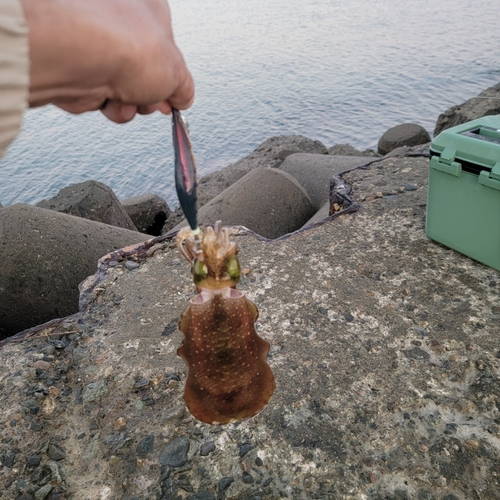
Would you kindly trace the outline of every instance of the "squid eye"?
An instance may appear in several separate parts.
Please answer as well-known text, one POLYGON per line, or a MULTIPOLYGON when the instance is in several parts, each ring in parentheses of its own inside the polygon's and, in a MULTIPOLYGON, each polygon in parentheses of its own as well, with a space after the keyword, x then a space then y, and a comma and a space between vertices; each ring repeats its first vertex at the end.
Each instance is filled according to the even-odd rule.
POLYGON ((197 283, 207 278, 208 274, 208 269, 206 265, 203 261, 199 260, 195 260, 193 267, 193 272, 194 282, 197 283))
POLYGON ((228 260, 227 262, 226 271, 228 275, 231 279, 236 281, 239 280, 240 276, 240 267, 239 262, 236 256, 231 256, 228 260))

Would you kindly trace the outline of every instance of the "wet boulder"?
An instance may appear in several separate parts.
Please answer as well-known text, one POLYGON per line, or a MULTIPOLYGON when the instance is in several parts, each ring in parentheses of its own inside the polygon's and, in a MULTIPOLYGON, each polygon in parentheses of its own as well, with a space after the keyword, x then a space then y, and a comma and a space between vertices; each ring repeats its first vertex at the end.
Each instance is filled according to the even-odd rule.
POLYGON ((393 150, 402 146, 414 146, 427 143, 431 141, 429 134, 424 128, 417 124, 411 123, 406 123, 395 126, 386 131, 380 139, 378 145, 378 154, 385 155, 393 150))
POLYGON ((136 227, 112 190, 104 184, 97 181, 92 180, 70 185, 60 190, 56 196, 50 199, 43 200, 37 204, 38 207, 46 209, 52 210, 122 228, 135 231, 136 227))
POLYGON ((477 97, 473 97, 465 102, 461 104, 452 107, 443 113, 439 115, 434 132, 435 137, 442 131, 446 129, 484 116, 500 114, 500 82, 480 93, 477 97))
POLYGON ((378 156, 376 152, 370 149, 364 150, 366 151, 361 151, 349 144, 337 144, 327 149, 330 155, 351 156, 378 156))

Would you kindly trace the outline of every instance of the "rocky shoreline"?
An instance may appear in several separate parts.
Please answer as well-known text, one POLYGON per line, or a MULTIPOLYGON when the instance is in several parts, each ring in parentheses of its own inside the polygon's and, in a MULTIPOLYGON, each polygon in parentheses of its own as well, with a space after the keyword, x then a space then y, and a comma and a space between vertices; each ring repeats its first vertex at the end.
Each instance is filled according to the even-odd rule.
MULTIPOLYGON (((0 270, 0 339, 51 319, 78 312, 78 284, 95 270, 96 259, 109 251, 178 229, 185 224, 180 207, 172 212, 165 201, 156 195, 146 193, 120 202, 110 188, 97 181, 88 181, 62 189, 54 198, 40 201, 35 207, 19 204, 0 210, 0 232, 4 235, 2 254, 4 265, 0 270)), ((283 136, 270 138, 249 155, 217 172, 207 175, 199 181, 200 224, 221 220, 227 225, 242 225, 267 238, 276 238, 327 216, 329 212, 329 179, 334 175, 354 167, 362 168, 388 154, 407 154, 399 148, 428 143, 431 136, 417 124, 402 124, 389 129, 380 139, 377 152, 370 150, 361 152, 349 145, 337 145, 327 149, 321 142, 298 136, 283 136)), ((484 91, 477 97, 440 115, 436 125, 436 131, 476 117, 499 112, 500 88, 500 83, 484 91)))
MULTIPOLYGON (((176 324, 194 291, 189 270, 181 258, 170 232, 154 238, 128 229, 114 228, 127 243, 113 245, 81 284, 79 313, 37 327, 0 342, 0 498, 17 500, 264 499, 394 499, 441 500, 498 499, 500 470, 500 273, 429 240, 424 233, 428 167, 427 146, 401 147, 381 158, 372 152, 350 156, 345 145, 340 156, 318 151, 282 153, 275 138, 252 161, 255 166, 247 171, 244 160, 215 175, 206 206, 225 189, 244 184, 245 175, 271 171, 306 195, 313 211, 330 210, 300 229, 270 242, 241 227, 232 231, 239 246, 243 275, 240 287, 259 308, 258 333, 272 344, 269 359, 278 387, 268 407, 252 420, 219 428, 198 423, 188 414, 181 396, 187 370, 175 352, 183 340, 176 324), (337 174, 360 210, 348 212, 339 199, 333 203, 320 185, 337 174)), ((47 240, 46 255, 62 239, 61 226, 72 235, 82 221, 90 226, 84 233, 113 226, 41 208, 22 206, 25 222, 38 253, 47 240), (33 240, 33 232, 41 231, 47 212, 55 236, 33 240)), ((67 240, 63 248, 83 260, 82 240, 67 240)), ((10 232, 14 251, 33 261, 33 254, 10 232)), ((36 271, 36 260, 23 276, 25 284, 36 271)))

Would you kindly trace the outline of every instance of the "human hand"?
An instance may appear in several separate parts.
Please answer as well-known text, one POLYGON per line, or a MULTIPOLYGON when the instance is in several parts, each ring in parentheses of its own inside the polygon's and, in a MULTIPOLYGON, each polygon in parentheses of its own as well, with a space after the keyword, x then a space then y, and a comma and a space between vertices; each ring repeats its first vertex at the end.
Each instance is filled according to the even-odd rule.
POLYGON ((148 114, 157 110, 168 115, 173 107, 184 110, 192 104, 194 97, 194 85, 191 75, 173 38, 169 6, 166 0, 21 0, 28 23, 31 61, 29 103, 32 108, 50 103, 74 114, 100 109, 107 118, 120 124, 129 121, 137 114, 148 114))

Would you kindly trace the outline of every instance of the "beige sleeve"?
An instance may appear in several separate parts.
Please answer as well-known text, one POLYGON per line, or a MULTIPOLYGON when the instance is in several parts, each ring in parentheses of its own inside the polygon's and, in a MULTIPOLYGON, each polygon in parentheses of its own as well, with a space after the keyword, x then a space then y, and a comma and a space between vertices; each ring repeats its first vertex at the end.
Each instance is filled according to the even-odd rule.
POLYGON ((17 135, 20 129, 23 111, 27 106, 29 87, 29 49, 28 30, 20 0, 0 0, 0 158, 4 155, 8 146, 17 135))

